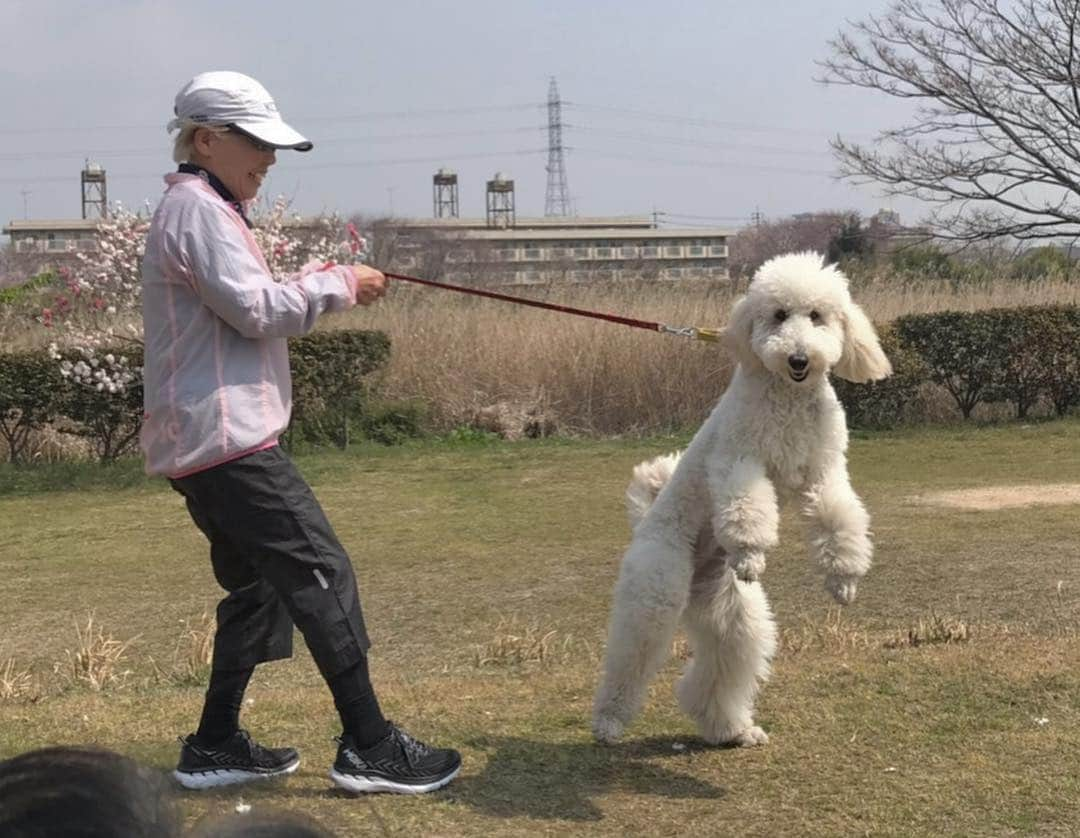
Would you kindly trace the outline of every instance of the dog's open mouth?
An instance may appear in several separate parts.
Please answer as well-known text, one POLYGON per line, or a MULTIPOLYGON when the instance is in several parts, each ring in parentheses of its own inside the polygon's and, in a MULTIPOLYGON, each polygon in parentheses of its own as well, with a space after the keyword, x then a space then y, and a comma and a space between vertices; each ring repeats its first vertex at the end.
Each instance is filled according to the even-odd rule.
POLYGON ((805 369, 800 371, 789 370, 789 374, 792 380, 797 382, 801 382, 806 379, 809 374, 809 369, 805 369))

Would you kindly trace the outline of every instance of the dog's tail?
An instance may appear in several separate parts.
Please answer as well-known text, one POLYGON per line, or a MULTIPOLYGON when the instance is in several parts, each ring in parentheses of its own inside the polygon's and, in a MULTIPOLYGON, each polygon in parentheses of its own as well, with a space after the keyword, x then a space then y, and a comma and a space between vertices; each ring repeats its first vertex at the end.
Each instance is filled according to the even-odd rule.
POLYGON ((663 488, 670 479, 680 458, 682 452, 678 451, 667 455, 662 455, 641 463, 634 468, 632 478, 626 492, 626 500, 628 517, 632 529, 638 524, 663 488))

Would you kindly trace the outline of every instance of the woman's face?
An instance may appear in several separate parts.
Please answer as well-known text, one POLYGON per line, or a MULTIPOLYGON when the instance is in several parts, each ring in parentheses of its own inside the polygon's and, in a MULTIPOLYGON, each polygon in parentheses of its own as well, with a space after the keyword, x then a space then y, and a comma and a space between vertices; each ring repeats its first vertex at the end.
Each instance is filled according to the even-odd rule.
POLYGON ((209 131, 197 131, 194 140, 195 154, 192 161, 211 172, 221 180, 238 201, 247 201, 255 197, 269 169, 276 161, 275 150, 235 130, 230 130, 224 133, 216 133, 209 131))

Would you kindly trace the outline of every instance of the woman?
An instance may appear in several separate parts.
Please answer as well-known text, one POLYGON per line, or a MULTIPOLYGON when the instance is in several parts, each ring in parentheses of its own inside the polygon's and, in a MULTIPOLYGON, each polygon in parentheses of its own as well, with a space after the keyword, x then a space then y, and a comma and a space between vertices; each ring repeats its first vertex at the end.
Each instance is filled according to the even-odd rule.
POLYGON ((179 129, 173 150, 180 170, 165 177, 167 188, 151 222, 143 266, 145 418, 141 441, 148 473, 164 475, 184 498, 193 521, 210 541, 213 573, 228 595, 219 604, 211 677, 198 730, 184 739, 175 777, 187 788, 198 789, 292 773, 300 763, 294 748, 264 748, 238 726, 244 691, 257 663, 291 657, 293 624, 299 628, 333 696, 344 727, 331 777, 348 791, 427 792, 446 785, 460 770, 459 753, 422 744, 383 717, 368 675, 368 640, 351 563, 306 482, 276 442, 289 423, 291 388, 286 337, 308 333, 321 313, 370 304, 385 294, 385 276, 367 266, 310 267, 287 283, 275 283, 251 232, 245 208, 257 193, 279 149, 310 150, 313 144, 283 121, 270 94, 255 80, 236 72, 208 72, 195 77, 177 94, 170 131, 179 129))

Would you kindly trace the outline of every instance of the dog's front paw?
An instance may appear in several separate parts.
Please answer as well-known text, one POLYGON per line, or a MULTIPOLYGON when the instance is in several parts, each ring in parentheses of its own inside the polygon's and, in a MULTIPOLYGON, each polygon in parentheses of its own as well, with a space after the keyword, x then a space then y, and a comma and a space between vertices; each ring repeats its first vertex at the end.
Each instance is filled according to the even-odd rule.
POLYGON ((751 582, 757 581, 764 572, 766 564, 765 554, 760 551, 745 550, 729 554, 729 565, 740 580, 751 582))
POLYGON ((825 588, 839 604, 846 605, 854 601, 856 594, 859 577, 855 575, 828 574, 825 581, 825 588))

